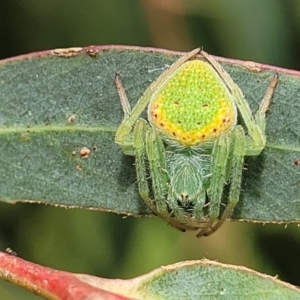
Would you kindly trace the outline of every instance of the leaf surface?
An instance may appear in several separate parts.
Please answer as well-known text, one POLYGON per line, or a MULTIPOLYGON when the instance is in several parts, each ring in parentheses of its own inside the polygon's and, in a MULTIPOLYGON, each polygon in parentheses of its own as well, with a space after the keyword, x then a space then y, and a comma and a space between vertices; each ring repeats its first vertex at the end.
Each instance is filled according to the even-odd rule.
POLYGON ((294 286, 283 282, 274 277, 258 273, 243 267, 227 265, 206 260, 181 262, 173 265, 161 267, 147 274, 131 279, 124 280, 118 279, 108 279, 82 274, 75 274, 68 272, 60 271, 38 265, 15 256, 0 252, 0 278, 15 284, 47 299, 74 299, 78 300, 89 299, 93 300, 102 299, 147 299, 151 300, 186 299, 205 299, 209 300, 226 299, 234 300, 239 299, 253 299, 292 300, 300 299, 300 290, 294 286))
MULTIPOLYGON (((0 62, 0 200, 13 203, 17 201, 29 201, 73 207, 80 207, 133 215, 148 215, 152 213, 138 196, 133 157, 125 156, 114 142, 114 136, 123 116, 122 110, 114 83, 114 73, 119 71, 130 102, 133 106, 148 86, 178 57, 179 53, 136 47, 108 46, 106 47, 91 47, 60 51, 47 51, 18 57, 0 62), (91 151, 87 157, 82 157, 80 152, 85 146, 91 151)), ((252 109, 256 110, 275 72, 279 73, 279 82, 267 118, 267 146, 260 156, 246 159, 241 198, 231 218, 265 222, 300 222, 300 164, 297 163, 300 158, 300 103, 298 99, 300 92, 300 76, 298 72, 247 62, 221 59, 222 64, 242 90, 252 109)))

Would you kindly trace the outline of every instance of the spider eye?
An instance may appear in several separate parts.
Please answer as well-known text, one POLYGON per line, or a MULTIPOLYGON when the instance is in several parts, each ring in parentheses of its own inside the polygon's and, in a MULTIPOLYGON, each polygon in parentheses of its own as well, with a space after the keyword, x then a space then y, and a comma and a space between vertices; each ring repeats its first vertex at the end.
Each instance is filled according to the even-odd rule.
POLYGON ((188 193, 182 193, 181 196, 183 202, 187 201, 189 197, 188 193))

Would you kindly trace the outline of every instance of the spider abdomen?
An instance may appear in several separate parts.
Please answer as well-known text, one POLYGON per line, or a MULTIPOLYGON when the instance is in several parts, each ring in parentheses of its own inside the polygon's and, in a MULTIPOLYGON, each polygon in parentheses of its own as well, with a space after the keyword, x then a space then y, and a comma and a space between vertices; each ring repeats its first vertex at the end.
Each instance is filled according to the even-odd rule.
POLYGON ((236 123, 237 114, 235 105, 232 97, 224 83, 219 78, 212 67, 206 62, 199 60, 185 62, 172 76, 167 82, 163 84, 157 92, 152 96, 148 109, 148 116, 150 124, 162 133, 166 140, 176 141, 185 146, 194 146, 207 141, 213 140, 218 136, 231 129, 236 123))

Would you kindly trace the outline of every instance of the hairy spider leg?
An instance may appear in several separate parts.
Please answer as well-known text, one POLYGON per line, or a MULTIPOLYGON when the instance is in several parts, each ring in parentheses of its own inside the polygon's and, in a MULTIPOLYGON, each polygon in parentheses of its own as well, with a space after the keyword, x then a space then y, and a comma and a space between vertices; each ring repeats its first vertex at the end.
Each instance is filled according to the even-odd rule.
POLYGON ((240 88, 238 87, 230 76, 214 58, 205 52, 201 50, 201 55, 210 63, 220 76, 229 89, 233 97, 248 131, 250 138, 246 136, 246 143, 245 156, 255 156, 261 153, 265 146, 266 139, 265 132, 265 114, 269 106, 276 86, 278 81, 278 75, 276 74, 273 78, 267 90, 259 108, 254 118, 251 111, 251 110, 240 88))
POLYGON ((122 108, 124 113, 124 117, 122 122, 117 131, 115 138, 115 142, 120 145, 122 149, 125 154, 134 156, 132 136, 132 130, 135 123, 145 109, 155 91, 159 90, 160 88, 165 82, 180 66, 200 52, 201 48, 197 48, 185 55, 180 58, 170 66, 171 67, 162 74, 160 78, 162 80, 155 80, 147 89, 142 97, 134 107, 132 110, 126 95, 125 90, 121 82, 119 73, 115 73, 115 82, 117 89, 121 102, 122 108))
POLYGON ((206 226, 199 231, 196 237, 204 236, 208 236, 215 232, 222 225, 226 219, 232 212, 239 200, 241 186, 243 165, 244 160, 245 146, 245 136, 244 129, 239 124, 230 134, 233 141, 233 146, 228 148, 233 152, 228 155, 232 157, 228 166, 224 165, 224 170, 227 166, 227 170, 220 171, 223 174, 227 172, 225 176, 227 181, 231 182, 229 191, 228 202, 224 211, 222 215, 218 221, 217 219, 219 215, 220 203, 218 207, 211 207, 209 215, 210 215, 210 219, 206 226))

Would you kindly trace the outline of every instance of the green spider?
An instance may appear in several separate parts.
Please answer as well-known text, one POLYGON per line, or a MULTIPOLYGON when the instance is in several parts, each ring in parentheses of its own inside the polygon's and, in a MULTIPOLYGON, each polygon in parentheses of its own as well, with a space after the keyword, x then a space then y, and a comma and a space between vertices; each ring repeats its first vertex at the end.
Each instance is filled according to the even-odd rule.
POLYGON ((265 127, 265 114, 269 106, 278 78, 274 76, 257 112, 254 117, 240 89, 228 74, 215 59, 200 49, 195 49, 177 60, 150 85, 132 110, 118 73, 115 80, 124 113, 124 118, 116 134, 115 141, 122 149, 125 154, 135 156, 135 162, 139 192, 141 196, 154 213, 161 217, 174 227, 181 230, 200 229, 196 237, 207 236, 217 230, 232 212, 239 199, 241 184, 244 156, 255 156, 260 154, 266 144, 265 127), (148 122, 140 116, 148 104, 148 122), (246 133, 242 125, 237 125, 238 112, 246 126, 246 133), (228 185, 225 204, 221 203, 225 185, 228 185), (202 55, 202 59, 192 59, 198 54, 202 55))

